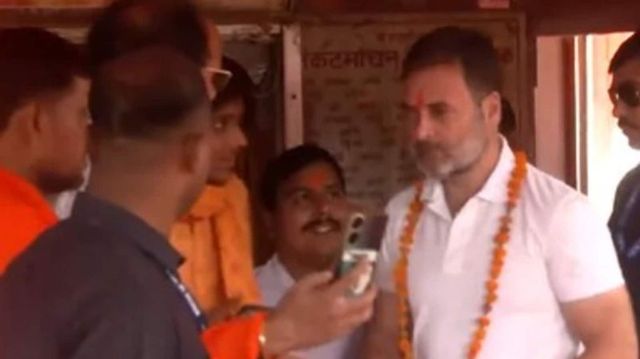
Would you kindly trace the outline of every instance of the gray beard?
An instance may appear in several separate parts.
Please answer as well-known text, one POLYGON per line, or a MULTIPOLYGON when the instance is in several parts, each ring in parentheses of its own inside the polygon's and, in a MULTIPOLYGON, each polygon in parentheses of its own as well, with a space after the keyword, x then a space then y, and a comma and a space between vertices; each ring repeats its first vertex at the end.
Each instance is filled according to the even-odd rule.
POLYGON ((435 168, 429 168, 423 166, 416 153, 416 150, 413 151, 418 165, 418 169, 428 178, 436 180, 442 181, 454 176, 462 174, 470 170, 480 159, 488 146, 488 142, 486 138, 470 141, 464 144, 464 148, 459 152, 464 152, 464 156, 469 152, 469 156, 465 156, 457 163, 450 159, 435 168))

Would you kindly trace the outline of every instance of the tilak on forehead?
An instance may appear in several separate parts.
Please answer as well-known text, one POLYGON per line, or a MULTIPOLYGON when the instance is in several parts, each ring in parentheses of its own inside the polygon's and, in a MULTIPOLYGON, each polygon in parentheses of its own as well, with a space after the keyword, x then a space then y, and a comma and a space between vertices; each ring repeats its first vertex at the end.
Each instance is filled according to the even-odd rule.
POLYGON ((322 167, 316 167, 311 171, 306 173, 302 178, 302 182, 307 186, 313 189, 323 189, 332 183, 333 179, 331 173, 322 169, 322 167))
POLYGON ((424 107, 425 103, 425 98, 424 89, 420 89, 416 95, 414 99, 412 99, 412 101, 411 106, 412 104, 415 108, 420 109, 424 107))

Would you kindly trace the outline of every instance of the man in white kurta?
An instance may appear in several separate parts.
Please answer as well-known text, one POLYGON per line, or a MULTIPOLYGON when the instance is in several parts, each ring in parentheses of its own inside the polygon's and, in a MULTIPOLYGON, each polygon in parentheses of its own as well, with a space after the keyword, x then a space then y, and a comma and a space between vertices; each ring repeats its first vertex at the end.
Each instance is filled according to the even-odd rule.
MULTIPOLYGON (((576 358, 579 343, 570 333, 561 313, 560 302, 571 302, 604 293, 624 284, 604 220, 598 217, 581 194, 529 165, 520 202, 514 213, 512 229, 503 273, 499 280, 498 299, 490 316, 491 321, 481 358, 502 359, 555 359, 576 358)), ((437 181, 427 181, 423 193, 424 209, 419 221, 409 267, 409 281, 411 310, 415 324, 413 339, 417 358, 450 359, 463 358, 481 311, 493 246, 493 238, 498 231, 499 219, 503 214, 507 200, 506 186, 515 162, 513 152, 503 140, 498 164, 481 190, 473 196, 453 219, 445 202, 442 185, 437 181)), ((398 257, 398 242, 407 210, 414 193, 413 187, 395 196, 388 206, 389 223, 379 261, 378 277, 380 289, 394 292, 393 267, 398 257)))
POLYGON ((490 39, 477 31, 455 27, 444 27, 424 35, 409 50, 403 64, 404 93, 402 106, 412 127, 410 141, 417 165, 425 176, 424 189, 419 199, 423 205, 413 233, 407 268, 408 311, 396 306, 400 296, 404 297, 404 281, 395 270, 399 257, 399 243, 415 189, 408 189, 393 198, 386 209, 390 219, 378 262, 377 275, 380 291, 373 320, 367 335, 367 359, 397 359, 400 347, 406 355, 411 348, 415 359, 637 359, 637 348, 629 299, 604 219, 596 215, 583 195, 529 165, 519 187, 509 197, 508 188, 519 182, 512 175, 516 162, 507 142, 497 133, 501 116, 500 61, 490 39), (516 208, 510 214, 503 267, 493 265, 496 234, 503 233, 501 221, 514 197, 516 208), (496 284, 498 300, 486 306, 488 288, 496 284), (400 330, 401 315, 408 317, 414 325, 400 330), (397 342, 406 332, 413 342, 397 342), (480 328, 480 317, 487 325, 480 328))

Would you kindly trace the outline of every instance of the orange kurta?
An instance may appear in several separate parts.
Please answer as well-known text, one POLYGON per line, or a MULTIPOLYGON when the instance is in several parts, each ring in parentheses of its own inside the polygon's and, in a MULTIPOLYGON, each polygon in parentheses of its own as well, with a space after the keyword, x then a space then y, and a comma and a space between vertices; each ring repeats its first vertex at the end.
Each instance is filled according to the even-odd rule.
POLYGON ((204 311, 208 313, 224 311, 223 317, 234 314, 242 305, 259 303, 260 299, 258 287, 253 274, 252 250, 248 194, 246 187, 239 178, 233 177, 225 186, 208 186, 191 210, 189 214, 172 228, 170 241, 186 260, 180 269, 181 277, 204 311))
POLYGON ((0 169, 0 275, 4 271, 11 261, 32 243, 35 238, 45 230, 57 222, 57 218, 52 208, 37 188, 22 178, 8 171, 0 169))

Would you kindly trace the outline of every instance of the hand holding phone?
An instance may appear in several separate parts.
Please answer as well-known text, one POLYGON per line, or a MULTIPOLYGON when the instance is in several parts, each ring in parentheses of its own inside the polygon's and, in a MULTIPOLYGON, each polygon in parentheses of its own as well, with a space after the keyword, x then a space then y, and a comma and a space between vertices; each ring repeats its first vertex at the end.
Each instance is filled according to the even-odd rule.
POLYGON ((351 289, 352 295, 359 295, 363 293, 370 284, 373 271, 373 267, 377 259, 378 252, 386 224, 386 216, 378 216, 368 217, 358 211, 351 215, 344 233, 344 246, 340 262, 336 270, 336 277, 341 277, 351 270, 361 261, 364 260, 370 264, 369 269, 351 289))
POLYGON ((346 248, 369 249, 377 251, 379 250, 385 230, 387 219, 387 215, 381 215, 367 216, 360 212, 356 212, 351 215, 347 226, 344 233, 344 243, 346 248))

